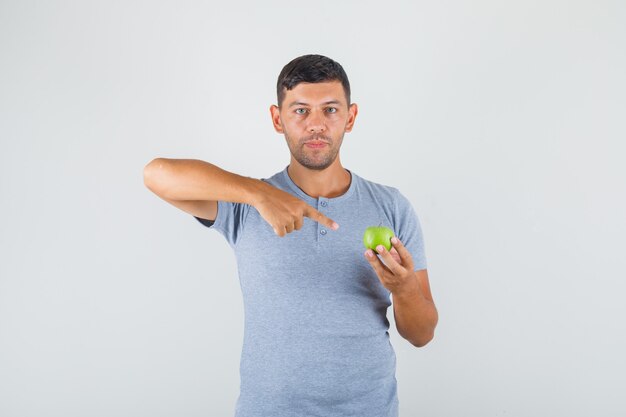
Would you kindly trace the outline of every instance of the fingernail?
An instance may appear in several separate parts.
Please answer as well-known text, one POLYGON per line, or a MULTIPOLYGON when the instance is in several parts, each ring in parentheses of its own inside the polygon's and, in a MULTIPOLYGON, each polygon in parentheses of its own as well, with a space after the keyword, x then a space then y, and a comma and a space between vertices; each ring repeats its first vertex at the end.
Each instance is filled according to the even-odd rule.
POLYGON ((339 226, 336 222, 332 224, 332 228, 335 230, 336 230, 340 227, 339 226))
POLYGON ((383 253, 385 249, 383 245, 378 245, 377 248, 376 248, 379 253, 383 253))
POLYGON ((369 249, 365 251, 365 256, 369 258, 373 257, 372 256, 372 253, 369 249))
POLYGON ((391 242, 395 244, 398 243, 398 240, 395 236, 391 238, 391 242))

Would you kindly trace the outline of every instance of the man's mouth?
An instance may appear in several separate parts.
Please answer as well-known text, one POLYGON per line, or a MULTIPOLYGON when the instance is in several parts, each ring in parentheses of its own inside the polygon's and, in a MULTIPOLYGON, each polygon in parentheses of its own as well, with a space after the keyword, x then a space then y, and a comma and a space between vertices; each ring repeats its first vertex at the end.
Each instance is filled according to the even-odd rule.
POLYGON ((321 148, 327 145, 327 142, 326 142, 319 140, 311 140, 311 141, 304 142, 306 146, 312 148, 321 148))

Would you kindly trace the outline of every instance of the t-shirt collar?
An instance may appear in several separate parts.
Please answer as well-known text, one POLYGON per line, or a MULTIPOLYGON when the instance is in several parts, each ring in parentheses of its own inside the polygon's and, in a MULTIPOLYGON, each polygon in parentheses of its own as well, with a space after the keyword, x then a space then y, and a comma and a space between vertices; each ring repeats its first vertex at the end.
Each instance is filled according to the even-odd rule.
POLYGON ((346 199, 350 197, 354 191, 356 184, 357 175, 351 171, 346 168, 346 170, 350 173, 351 177, 350 185, 347 191, 343 194, 339 196, 331 198, 322 197, 314 198, 305 193, 302 189, 295 184, 291 178, 288 173, 288 169, 289 165, 287 165, 282 172, 284 180, 293 191, 297 194, 303 199, 308 202, 316 202, 319 200, 323 200, 331 202, 337 202, 346 199))

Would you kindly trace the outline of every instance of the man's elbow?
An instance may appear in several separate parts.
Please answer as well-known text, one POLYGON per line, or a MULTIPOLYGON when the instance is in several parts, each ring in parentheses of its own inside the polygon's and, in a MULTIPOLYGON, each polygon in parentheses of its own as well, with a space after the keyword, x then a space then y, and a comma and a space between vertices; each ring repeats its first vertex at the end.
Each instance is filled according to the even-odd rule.
POLYGON ((413 339, 408 341, 414 346, 420 348, 426 346, 429 342, 433 340, 434 336, 434 331, 431 332, 431 333, 417 339, 413 339))
POLYGON ((430 325, 424 328, 420 331, 415 334, 413 338, 407 338, 412 345, 419 348, 423 347, 433 340, 438 322, 438 314, 435 309, 435 312, 432 318, 430 325))
POLYGON ((164 167, 165 159, 163 158, 156 158, 146 165, 143 170, 143 175, 144 185, 153 192, 157 193, 160 176, 164 167))

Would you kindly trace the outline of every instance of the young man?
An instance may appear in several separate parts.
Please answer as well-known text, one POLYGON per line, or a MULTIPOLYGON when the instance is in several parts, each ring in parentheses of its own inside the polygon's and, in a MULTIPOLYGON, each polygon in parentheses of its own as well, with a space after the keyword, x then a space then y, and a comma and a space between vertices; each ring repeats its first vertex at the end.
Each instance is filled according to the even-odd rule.
POLYGON ((392 296, 394 316, 399 334, 419 348, 432 340, 438 317, 429 286, 422 232, 418 219, 409 201, 395 188, 371 182, 342 167, 339 152, 344 134, 351 131, 357 114, 357 105, 350 102, 350 86, 344 70, 337 62, 321 55, 305 55, 292 60, 280 73, 277 85, 278 106, 272 104, 270 111, 275 130, 284 135, 291 153, 289 166, 267 179, 255 179, 228 172, 204 161, 156 158, 145 167, 144 180, 147 187, 163 199, 196 217, 203 224, 222 233, 236 254, 245 312, 244 340, 240 366, 241 384, 236 409, 236 417, 356 416, 363 417, 396 417, 398 412, 394 351, 389 341, 387 311, 392 296), (363 247, 363 234, 366 228, 381 223, 395 231, 391 252, 379 245, 376 253, 363 247))

